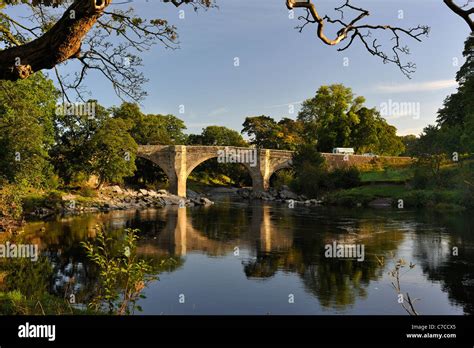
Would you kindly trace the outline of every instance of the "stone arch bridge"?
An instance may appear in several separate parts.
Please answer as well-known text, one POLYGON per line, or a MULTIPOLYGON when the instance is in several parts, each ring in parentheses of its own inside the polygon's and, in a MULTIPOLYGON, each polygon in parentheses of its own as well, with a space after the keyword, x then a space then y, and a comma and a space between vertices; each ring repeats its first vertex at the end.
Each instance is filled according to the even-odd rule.
POLYGON ((291 151, 236 147, 216 146, 191 146, 177 145, 173 146, 161 145, 139 145, 137 156, 151 161, 162 169, 168 177, 170 184, 170 192, 179 196, 186 197, 186 182, 188 177, 195 168, 202 163, 210 159, 215 158, 222 159, 222 163, 240 163, 247 169, 251 177, 253 185, 253 189, 257 191, 264 191, 268 189, 271 175, 281 169, 290 167, 293 152, 291 151))
MULTIPOLYGON (((254 191, 266 191, 270 185, 270 177, 278 170, 291 167, 293 152, 284 150, 260 149, 248 147, 204 146, 166 145, 139 145, 137 156, 151 161, 160 167, 168 177, 170 184, 170 192, 182 197, 186 197, 186 182, 188 177, 197 166, 206 161, 213 158, 222 159, 226 163, 239 163, 246 167, 252 179, 254 191)), ((334 168, 348 166, 357 166, 369 164, 379 159, 390 162, 399 163, 407 163, 412 160, 407 157, 373 157, 357 155, 349 155, 322 153, 325 158, 329 168, 334 168)))

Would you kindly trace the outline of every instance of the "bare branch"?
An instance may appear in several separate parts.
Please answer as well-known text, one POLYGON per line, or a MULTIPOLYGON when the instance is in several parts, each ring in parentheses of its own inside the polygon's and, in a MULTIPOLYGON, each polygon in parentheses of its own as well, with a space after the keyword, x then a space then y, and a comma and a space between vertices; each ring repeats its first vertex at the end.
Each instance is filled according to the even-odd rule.
POLYGON ((384 63, 392 63, 398 66, 402 73, 409 77, 414 72, 416 67, 414 63, 403 63, 401 54, 408 55, 409 51, 408 47, 401 44, 401 36, 407 37, 420 42, 422 37, 429 35, 429 27, 420 25, 414 28, 405 29, 388 25, 378 25, 360 24, 362 20, 370 16, 369 11, 351 4, 350 0, 346 0, 342 5, 333 9, 340 14, 340 19, 333 19, 327 15, 321 17, 312 1, 305 3, 287 0, 287 6, 289 9, 298 8, 305 8, 307 12, 305 16, 300 16, 299 19, 303 21, 303 24, 295 28, 301 32, 308 24, 313 23, 317 24, 317 37, 324 43, 331 46, 335 46, 340 44, 348 38, 348 43, 337 50, 343 51, 349 48, 358 39, 372 56, 380 57, 384 63), (372 31, 389 31, 392 35, 390 40, 393 44, 390 55, 383 50, 381 45, 377 39, 369 40, 372 36, 372 31), (336 25, 340 27, 334 38, 328 38, 325 33, 325 28, 328 23, 336 25), (350 21, 346 22, 345 19, 347 10, 356 13, 350 21))

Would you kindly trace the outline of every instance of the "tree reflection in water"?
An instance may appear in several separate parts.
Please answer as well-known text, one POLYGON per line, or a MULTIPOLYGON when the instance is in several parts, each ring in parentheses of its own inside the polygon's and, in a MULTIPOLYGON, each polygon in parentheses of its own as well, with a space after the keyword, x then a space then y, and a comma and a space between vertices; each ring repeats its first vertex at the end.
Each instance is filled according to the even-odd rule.
POLYGON ((468 314, 473 312, 474 253, 471 248, 473 244, 472 218, 458 216, 451 219, 436 222, 431 215, 405 213, 389 210, 354 210, 301 208, 295 209, 273 205, 225 203, 212 206, 180 209, 173 207, 140 211, 122 211, 82 216, 28 224, 25 230, 31 241, 39 244, 42 251, 53 263, 52 291, 60 295, 67 291, 68 280, 75 278, 74 291, 79 294, 77 298, 86 302, 97 276, 81 249, 80 242, 94 238, 94 227, 99 224, 105 226, 114 238, 122 238, 124 229, 137 228, 141 230, 138 253, 156 265, 171 254, 177 261, 175 267, 165 270, 171 272, 184 267, 188 253, 204 254, 214 258, 223 258, 234 253, 237 247, 241 254, 243 271, 249 281, 270 279, 280 272, 298 275, 307 291, 317 298, 321 306, 338 310, 354 305, 358 299, 367 298, 369 285, 381 279, 388 270, 378 262, 375 256, 387 256, 396 254, 409 236, 414 238, 414 262, 420 265, 429 279, 441 281, 444 289, 455 303, 462 304, 468 314), (324 245, 332 242, 365 244, 365 261, 325 258, 324 245), (459 247, 459 257, 452 256, 448 249, 455 244, 459 247), (439 234, 440 242, 434 246, 431 240, 439 234))

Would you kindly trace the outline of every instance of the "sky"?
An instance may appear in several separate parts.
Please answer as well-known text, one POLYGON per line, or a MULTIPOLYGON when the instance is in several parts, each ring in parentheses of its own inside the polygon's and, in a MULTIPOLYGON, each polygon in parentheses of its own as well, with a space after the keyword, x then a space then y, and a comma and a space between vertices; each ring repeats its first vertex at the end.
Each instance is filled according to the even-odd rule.
MULTIPOLYGON (((203 128, 210 125, 221 125, 240 131, 247 116, 268 115, 278 120, 284 117, 296 118, 302 101, 312 97, 321 85, 340 83, 352 88, 353 92, 366 98, 366 105, 381 110, 389 123, 397 127, 399 135, 419 134, 426 125, 435 123, 437 110, 441 107, 445 97, 456 90, 455 74, 464 61, 462 57, 463 44, 469 33, 468 26, 439 0, 352 0, 353 4, 370 10, 371 14, 365 23, 384 24, 408 27, 424 24, 431 27, 430 35, 420 43, 408 38, 404 42, 410 47, 411 55, 403 59, 417 63, 417 69, 411 80, 406 78, 395 65, 382 63, 380 59, 370 55, 359 42, 343 52, 338 52, 336 47, 325 46, 316 36, 315 26, 309 26, 301 33, 294 29, 299 20, 290 16, 284 0, 216 0, 219 8, 195 12, 189 5, 178 8, 158 1, 136 0, 128 4, 120 4, 116 1, 114 7, 126 8, 133 6, 139 14, 146 18, 164 18, 178 27, 180 50, 169 50, 158 44, 143 55, 144 71, 149 82, 143 87, 149 94, 141 103, 144 113, 173 114, 185 121, 188 133, 200 133, 203 128), (235 67, 236 57, 240 63, 235 67)), ((92 96, 105 106, 119 105, 121 101, 104 78, 91 74, 87 81, 92 96)), ((334 14, 333 8, 343 3, 343 0, 314 0, 320 12, 334 14)), ((72 72, 73 65, 61 67, 62 72, 72 72)), ((296 17, 304 12, 296 10, 296 17)))

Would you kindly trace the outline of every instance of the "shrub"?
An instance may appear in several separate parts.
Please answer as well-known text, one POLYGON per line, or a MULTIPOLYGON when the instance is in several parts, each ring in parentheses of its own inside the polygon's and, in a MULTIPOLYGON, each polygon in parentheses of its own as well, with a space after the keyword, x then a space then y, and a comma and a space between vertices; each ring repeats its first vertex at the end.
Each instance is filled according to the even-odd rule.
POLYGON ((315 146, 309 145, 301 145, 295 153, 293 157, 293 165, 295 173, 295 178, 291 185, 292 189, 309 197, 317 197, 321 192, 327 177, 327 171, 324 157, 318 152, 315 146))
POLYGON ((432 176, 431 174, 426 168, 416 167, 414 171, 414 175, 412 180, 411 182, 412 186, 416 189, 424 189, 428 187, 432 184, 432 176))
POLYGON ((275 175, 274 182, 273 180, 272 186, 276 188, 276 189, 280 189, 283 186, 288 186, 288 187, 292 186, 292 184, 294 180, 294 173, 293 171, 288 169, 283 169, 285 170, 278 171, 275 175))
POLYGON ((20 219, 23 213, 22 196, 22 190, 15 185, 11 184, 5 184, 0 187, 0 218, 14 219, 15 220, 20 219))
POLYGON ((361 181, 360 174, 359 170, 355 167, 351 167, 349 168, 338 168, 331 172, 327 174, 327 178, 328 186, 327 188, 332 189, 346 189, 356 187, 360 185, 361 181))
POLYGON ((97 192, 95 189, 85 186, 87 187, 82 187, 80 190, 80 195, 84 197, 94 198, 97 197, 97 192))
POLYGON ((45 198, 44 204, 49 208, 55 210, 61 209, 63 201, 62 200, 62 193, 59 191, 53 190, 49 192, 45 198))

